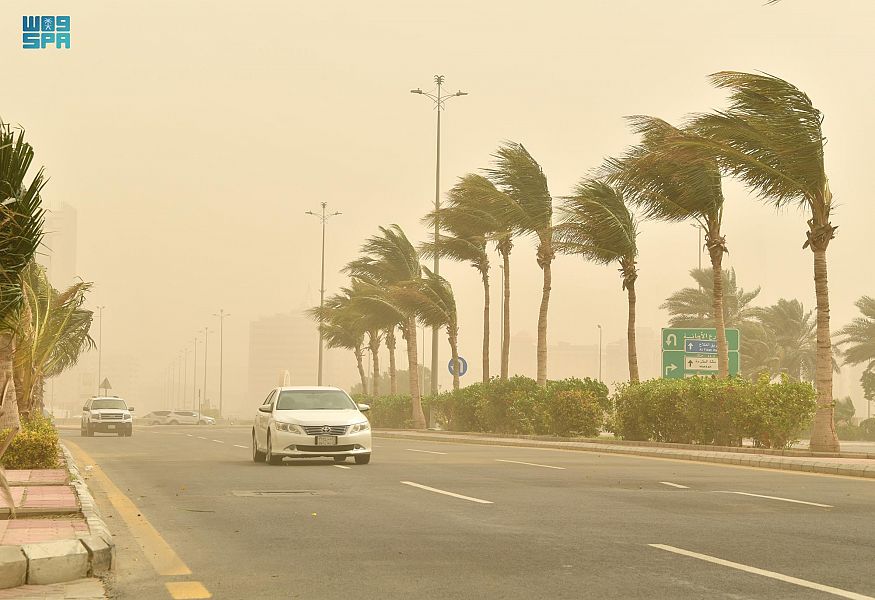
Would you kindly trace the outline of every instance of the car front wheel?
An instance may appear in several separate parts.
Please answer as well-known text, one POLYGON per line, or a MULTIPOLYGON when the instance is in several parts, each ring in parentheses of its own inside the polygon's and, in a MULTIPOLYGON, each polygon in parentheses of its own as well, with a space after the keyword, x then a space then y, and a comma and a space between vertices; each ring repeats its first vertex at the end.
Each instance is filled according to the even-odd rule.
POLYGON ((252 458, 254 462, 259 463, 263 462, 265 459, 265 454, 257 449, 256 438, 254 430, 253 429, 252 436, 252 458))
POLYGON ((278 465, 282 463, 282 456, 277 456, 272 453, 272 443, 270 434, 268 433, 267 439, 267 443, 266 460, 268 464, 273 465, 278 465))

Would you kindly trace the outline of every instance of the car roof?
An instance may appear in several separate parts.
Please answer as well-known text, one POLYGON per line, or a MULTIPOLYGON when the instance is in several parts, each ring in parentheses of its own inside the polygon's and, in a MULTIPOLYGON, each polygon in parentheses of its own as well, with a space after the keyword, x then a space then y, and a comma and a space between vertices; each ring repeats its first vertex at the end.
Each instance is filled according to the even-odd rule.
POLYGON ((344 391, 340 388, 329 386, 283 386, 276 388, 280 391, 317 391, 321 390, 344 391))

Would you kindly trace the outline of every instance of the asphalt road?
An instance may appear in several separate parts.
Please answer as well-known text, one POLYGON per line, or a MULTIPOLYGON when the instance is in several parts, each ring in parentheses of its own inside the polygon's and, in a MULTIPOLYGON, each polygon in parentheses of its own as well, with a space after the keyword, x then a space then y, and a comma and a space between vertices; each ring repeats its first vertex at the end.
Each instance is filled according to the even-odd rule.
POLYGON ((118 544, 120 568, 111 587, 117 598, 239 598, 369 599, 374 598, 459 599, 702 598, 800 600, 841 597, 862 600, 875 596, 875 481, 596 453, 376 438, 372 464, 340 468, 323 459, 272 466, 251 462, 248 430, 242 428, 140 427, 132 438, 105 437, 81 438, 71 430, 63 438, 86 453, 94 467, 89 483, 118 544))

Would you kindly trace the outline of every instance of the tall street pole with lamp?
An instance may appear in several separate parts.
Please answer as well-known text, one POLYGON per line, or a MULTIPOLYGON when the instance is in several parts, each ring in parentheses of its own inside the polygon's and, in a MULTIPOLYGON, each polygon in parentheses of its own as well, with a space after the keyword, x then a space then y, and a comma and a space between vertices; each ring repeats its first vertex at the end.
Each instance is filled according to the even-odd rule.
POLYGON ((102 382, 101 375, 102 377, 102 323, 103 325, 102 312, 106 307, 102 305, 96 307, 98 312, 99 324, 98 356, 98 379, 97 377, 98 388, 97 392, 99 396, 102 382))
POLYGON ((315 216, 320 220, 322 228, 321 259, 320 301, 319 339, 317 385, 322 386, 323 379, 324 328, 322 318, 322 311, 324 303, 325 281, 325 243, 326 223, 330 218, 343 214, 339 212, 327 213, 327 202, 321 202, 321 212, 306 211, 306 214, 315 216))
MULTIPOLYGON (((424 96, 433 101, 437 114, 435 196, 434 207, 436 216, 440 208, 440 154, 441 132, 441 113, 445 108, 444 103, 451 98, 467 95, 467 92, 458 91, 451 94, 444 94, 442 88, 445 79, 444 75, 435 75, 434 80, 437 85, 437 92, 426 92, 418 88, 409 91, 412 93, 424 96)), ((437 381, 439 338, 439 327, 433 327, 432 332, 431 377, 431 394, 436 395, 438 390, 437 381)), ((434 226, 434 243, 437 248, 440 232, 440 221, 436 218, 434 226)), ((439 266, 439 256, 436 251, 434 258, 433 271, 436 275, 440 275, 439 266)))
POLYGON ((223 324, 224 318, 231 316, 227 313, 225 313, 223 309, 220 309, 218 313, 213 315, 219 317, 220 327, 220 344, 219 377, 219 417, 221 418, 223 414, 223 337, 223 324))
POLYGON ((599 382, 602 383, 602 339, 603 329, 601 324, 598 324, 597 326, 599 333, 599 382))

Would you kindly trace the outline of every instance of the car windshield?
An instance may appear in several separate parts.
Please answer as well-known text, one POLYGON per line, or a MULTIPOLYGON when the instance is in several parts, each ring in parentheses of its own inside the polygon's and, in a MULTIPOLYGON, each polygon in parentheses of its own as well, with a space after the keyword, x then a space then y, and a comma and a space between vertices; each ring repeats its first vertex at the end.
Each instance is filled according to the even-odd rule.
POLYGON ((295 390, 281 392, 277 401, 276 410, 335 410, 342 409, 357 410, 357 406, 344 392, 337 390, 295 390))
POLYGON ((100 409, 121 409, 123 410, 127 408, 125 402, 120 399, 103 399, 99 400, 94 400, 91 405, 91 410, 100 409))

